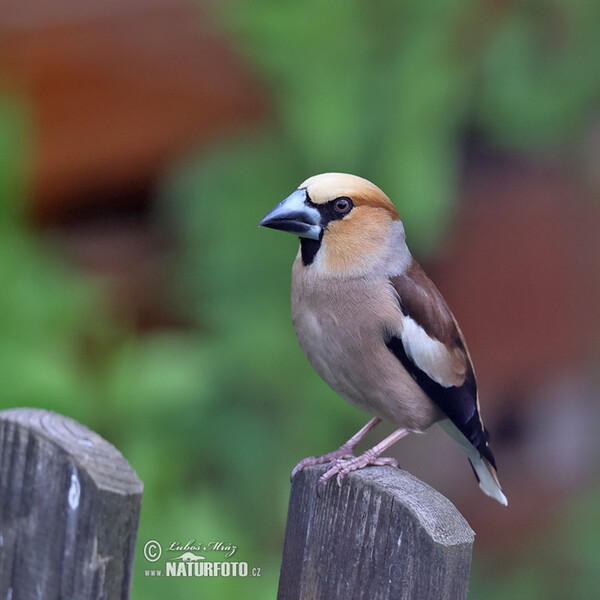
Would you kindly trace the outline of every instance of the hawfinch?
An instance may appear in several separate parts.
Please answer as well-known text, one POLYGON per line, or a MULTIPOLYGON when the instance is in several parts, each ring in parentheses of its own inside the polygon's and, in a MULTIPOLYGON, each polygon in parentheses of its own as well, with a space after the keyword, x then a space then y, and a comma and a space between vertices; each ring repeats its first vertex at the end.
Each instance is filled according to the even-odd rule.
POLYGON ((333 390, 352 404, 375 417, 336 451, 320 457, 309 457, 299 462, 292 475, 309 465, 329 463, 330 467, 318 482, 322 486, 335 474, 339 484, 346 473, 369 465, 398 465, 394 459, 380 456, 386 449, 410 432, 421 432, 436 423, 449 435, 469 459, 482 491, 506 506, 507 500, 501 489, 496 473, 496 465, 482 420, 474 371, 463 334, 441 294, 412 256, 406 244, 404 228, 396 208, 380 189, 365 179, 348 174, 326 173, 310 178, 262 219, 259 225, 299 235, 300 247, 292 269, 291 305, 294 328, 303 351, 318 374, 333 390), (400 427, 377 445, 359 456, 354 455, 354 447, 384 418, 400 427))

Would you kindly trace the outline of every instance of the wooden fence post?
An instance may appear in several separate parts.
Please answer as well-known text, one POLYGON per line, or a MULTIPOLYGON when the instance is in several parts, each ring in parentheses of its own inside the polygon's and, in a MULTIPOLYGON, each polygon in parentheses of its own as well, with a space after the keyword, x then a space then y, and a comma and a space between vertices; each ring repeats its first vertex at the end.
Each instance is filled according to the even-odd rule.
POLYGON ((98 435, 73 420, 51 412, 33 409, 13 409, 0 412, 0 598, 8 600, 53 599, 128 599, 130 591, 137 531, 143 486, 137 475, 118 450, 98 435))
POLYGON ((328 483, 320 498, 316 491, 317 479, 325 470, 323 466, 309 468, 296 475, 292 484, 278 594, 278 600, 459 600, 466 599, 474 534, 467 522, 450 501, 430 487, 406 472, 388 467, 369 467, 347 475, 340 489, 334 480, 328 483))

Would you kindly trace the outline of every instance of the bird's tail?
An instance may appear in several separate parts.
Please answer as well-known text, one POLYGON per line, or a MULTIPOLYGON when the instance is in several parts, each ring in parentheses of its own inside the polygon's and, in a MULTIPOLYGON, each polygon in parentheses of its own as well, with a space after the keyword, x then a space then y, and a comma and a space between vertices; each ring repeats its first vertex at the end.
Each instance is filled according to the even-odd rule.
POLYGON ((486 457, 482 456, 479 452, 448 418, 438 422, 439 426, 443 429, 467 456, 479 483, 479 486, 483 492, 505 506, 508 504, 507 499, 502 490, 497 475, 495 466, 486 457))

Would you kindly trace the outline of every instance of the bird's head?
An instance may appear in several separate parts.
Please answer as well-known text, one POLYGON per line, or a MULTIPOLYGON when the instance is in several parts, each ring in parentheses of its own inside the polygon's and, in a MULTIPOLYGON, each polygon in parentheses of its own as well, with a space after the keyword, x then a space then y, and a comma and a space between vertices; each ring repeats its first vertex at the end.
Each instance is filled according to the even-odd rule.
POLYGON ((300 237, 302 263, 324 275, 339 277, 358 276, 377 270, 388 269, 390 261, 397 262, 403 249, 408 253, 404 241, 404 230, 396 208, 383 191, 367 180, 350 174, 326 173, 308 179, 295 191, 266 215, 258 225, 294 233, 300 237))

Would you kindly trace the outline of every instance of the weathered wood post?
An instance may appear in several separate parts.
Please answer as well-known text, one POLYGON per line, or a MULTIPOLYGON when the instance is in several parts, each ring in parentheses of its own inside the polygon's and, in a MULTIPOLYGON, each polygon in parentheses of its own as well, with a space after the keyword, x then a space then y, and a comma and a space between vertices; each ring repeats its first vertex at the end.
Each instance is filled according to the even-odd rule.
POLYGON ((317 480, 325 467, 312 467, 301 472, 294 478, 290 500, 278 594, 278 600, 459 600, 466 599, 474 534, 467 522, 450 501, 430 487, 406 472, 388 467, 370 467, 347 475, 340 489, 335 481, 330 481, 320 497, 316 493, 317 480))
POLYGON ((31 409, 13 409, 0 412, 0 598, 10 600, 53 599, 128 599, 130 590, 137 531, 143 487, 135 472, 116 448, 96 434, 73 420, 47 411, 31 409))

